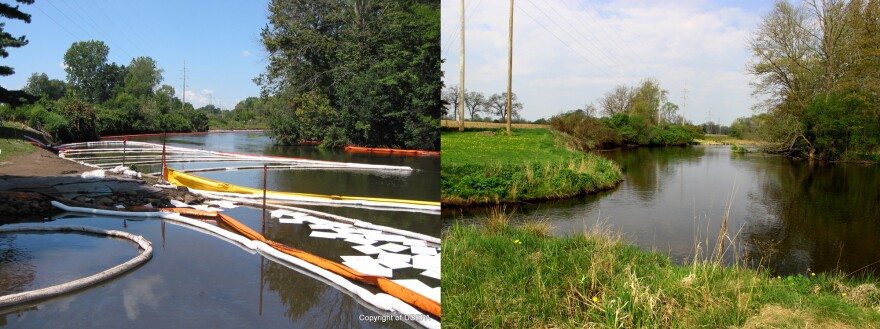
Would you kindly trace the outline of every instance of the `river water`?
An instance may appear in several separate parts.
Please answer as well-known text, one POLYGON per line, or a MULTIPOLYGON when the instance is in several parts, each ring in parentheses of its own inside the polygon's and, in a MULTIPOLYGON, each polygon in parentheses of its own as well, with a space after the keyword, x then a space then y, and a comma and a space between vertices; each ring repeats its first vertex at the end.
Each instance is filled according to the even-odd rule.
MULTIPOLYGON (((818 164, 759 154, 732 154, 728 146, 696 146, 690 147, 642 148, 609 151, 598 153, 620 163, 625 180, 614 190, 562 201, 536 203, 517 207, 515 218, 519 220, 545 220, 552 224, 556 235, 576 234, 588 230, 598 223, 619 233, 627 240, 645 248, 666 253, 679 263, 693 259, 699 250, 711 249, 717 239, 720 223, 729 209, 728 227, 731 235, 742 248, 741 255, 752 265, 762 265, 781 275, 834 270, 880 272, 880 167, 849 164, 818 164)), ((443 210, 444 225, 460 221, 479 221, 484 209, 443 210)), ((733 254, 728 254, 727 260, 731 262, 733 254)))
MULTIPOLYGON (((56 327, 157 328, 178 327, 251 328, 293 327, 298 328, 407 328, 413 324, 398 321, 378 322, 365 321, 363 316, 384 315, 361 300, 305 273, 270 261, 213 236, 160 220, 138 220, 62 215, 44 225, 85 225, 108 229, 122 230, 143 236, 153 243, 154 257, 142 266, 104 284, 68 295, 10 309, 0 310, 0 326, 39 328, 56 327)), ((259 133, 219 133, 215 134, 167 136, 168 145, 214 150, 291 157, 412 167, 414 171, 403 174, 391 172, 327 170, 269 170, 267 182, 270 190, 437 201, 439 197, 439 158, 360 154, 306 147, 285 147, 273 145, 268 137, 259 133)), ((36 273, 61 273, 73 277, 87 276, 125 261, 136 254, 132 245, 121 241, 103 241, 100 237, 72 235, 44 236, 37 240, 30 234, 0 234, 0 242, 15 261, 0 263, 0 285, 5 291, 20 291, 62 282, 44 278, 36 273), (61 243, 36 248, 46 237, 60 239, 61 243), (60 254, 73 255, 64 263, 57 263, 60 254), (78 246, 73 254, 65 252, 71 245, 78 246)), ((342 240, 308 237, 311 231, 306 225, 284 224, 268 219, 265 231, 266 238, 339 262, 343 255, 362 255, 342 240)), ((439 237, 441 223, 436 214, 320 206, 302 207, 439 237)), ((196 173, 201 176, 245 186, 262 188, 262 169, 196 173)), ((261 229, 261 210, 240 206, 224 212, 257 231, 261 229)), ((440 281, 420 274, 422 270, 410 269, 394 270, 394 279, 417 279, 432 287, 440 286, 440 281)), ((168 165, 177 169, 192 169, 201 165, 188 163, 168 165)), ((129 139, 161 143, 160 136, 129 139)), ((159 171, 144 165, 140 171, 159 171)))

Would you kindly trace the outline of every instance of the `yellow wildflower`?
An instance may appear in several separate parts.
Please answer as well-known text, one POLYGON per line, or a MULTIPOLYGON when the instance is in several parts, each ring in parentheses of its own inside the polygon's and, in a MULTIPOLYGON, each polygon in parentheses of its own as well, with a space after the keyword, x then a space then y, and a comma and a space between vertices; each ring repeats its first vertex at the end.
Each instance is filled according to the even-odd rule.
POLYGON ((598 302, 598 298, 594 296, 593 299, 592 297, 593 302, 598 302))

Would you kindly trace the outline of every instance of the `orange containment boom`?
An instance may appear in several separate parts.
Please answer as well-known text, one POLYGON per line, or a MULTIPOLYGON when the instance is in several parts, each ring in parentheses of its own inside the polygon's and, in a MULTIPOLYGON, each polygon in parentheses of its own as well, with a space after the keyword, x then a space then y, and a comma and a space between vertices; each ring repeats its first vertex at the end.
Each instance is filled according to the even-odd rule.
POLYGON ((409 150, 403 149, 381 148, 360 147, 356 146, 345 146, 344 150, 352 152, 382 153, 387 154, 405 155, 422 156, 439 156, 441 152, 437 151, 409 150))
MULTIPOLYGON (((428 210, 439 210, 441 202, 396 199, 363 197, 358 197, 287 192, 267 191, 267 197, 273 199, 282 199, 311 202, 342 203, 348 203, 352 204, 359 203, 365 205, 394 207, 395 208, 410 208, 428 210)), ((185 186, 193 189, 212 192, 235 193, 239 194, 262 195, 264 190, 259 189, 244 187, 216 181, 167 168, 165 170, 166 180, 172 184, 180 186, 185 186)))
POLYGON ((377 287, 384 292, 437 317, 441 317, 441 307, 440 303, 424 296, 386 278, 381 276, 363 274, 349 267, 268 239, 261 234, 232 218, 221 213, 184 208, 163 208, 162 211, 173 212, 183 215, 206 217, 214 218, 228 226, 238 233, 252 240, 263 242, 279 251, 302 260, 348 279, 377 287))

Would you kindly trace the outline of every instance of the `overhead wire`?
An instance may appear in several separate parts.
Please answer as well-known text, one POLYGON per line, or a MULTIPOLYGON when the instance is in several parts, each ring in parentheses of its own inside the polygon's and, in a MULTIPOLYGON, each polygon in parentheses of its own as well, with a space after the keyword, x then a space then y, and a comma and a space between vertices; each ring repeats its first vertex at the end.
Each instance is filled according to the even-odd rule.
POLYGON ((568 48, 575 54, 597 69, 604 72, 606 74, 611 78, 615 78, 615 75, 602 65, 599 65, 593 61, 566 42, 560 37, 550 29, 549 29, 543 24, 538 20, 517 4, 514 6, 520 10, 520 11, 531 19, 549 33, 561 43, 568 48))
MULTIPOLYGON (((450 38, 445 48, 446 49, 441 57, 446 57, 451 47, 455 40, 458 40, 457 36, 459 35, 461 29, 460 24, 455 24, 455 27, 453 29, 453 34, 450 38)), ((471 9, 470 5, 471 1, 465 8, 465 23, 466 25, 473 15, 472 14, 479 8, 482 3, 482 0, 477 0, 476 5, 471 9)))
MULTIPOLYGON (((612 37, 608 39, 618 51, 618 52, 628 63, 632 63, 631 67, 635 67, 635 71, 642 73, 640 75, 644 77, 648 77, 648 72, 644 67, 641 60, 634 56, 635 52, 630 46, 630 45, 621 41, 625 39, 620 36, 615 29, 607 27, 607 24, 594 24, 599 28, 607 35, 611 35, 612 37)), ((602 15, 589 0, 586 2, 590 10, 596 17, 604 19, 602 15)), ((581 16, 575 15, 576 18, 585 24, 587 23, 581 16)))
MULTIPOLYGON (((73 7, 68 3, 66 3, 71 12, 72 12, 89 26, 104 40, 116 49, 118 49, 123 52, 127 57, 134 57, 128 52, 126 48, 121 45, 117 43, 111 38, 109 36, 105 35, 101 28, 97 26, 97 25, 86 12, 77 2, 72 2, 79 10, 73 7), (80 13, 81 10, 84 13, 80 13)), ((120 64, 126 64, 125 62, 120 64)))
POLYGON ((136 37, 132 38, 125 29, 121 28, 122 27, 115 22, 121 16, 116 16, 110 15, 101 8, 103 6, 90 2, 85 2, 90 4, 92 8, 102 16, 107 18, 106 21, 109 21, 120 35, 141 54, 145 55, 149 53, 139 46, 141 44, 146 45, 146 42, 141 38, 136 37), (134 41, 133 39, 138 39, 134 41))
MULTIPOLYGON (((593 45, 607 58, 613 63, 618 70, 630 78, 634 78, 628 71, 623 69, 629 66, 627 65, 623 65, 620 60, 620 58, 609 53, 607 45, 603 45, 599 40, 599 38, 594 38, 595 43, 591 42, 589 38, 581 32, 582 29, 577 27, 568 20, 565 15, 561 14, 555 7, 551 1, 546 1, 548 6, 556 15, 558 17, 562 18, 563 22, 566 24, 586 42, 593 45)), ((572 14, 576 16, 576 13, 572 14)))

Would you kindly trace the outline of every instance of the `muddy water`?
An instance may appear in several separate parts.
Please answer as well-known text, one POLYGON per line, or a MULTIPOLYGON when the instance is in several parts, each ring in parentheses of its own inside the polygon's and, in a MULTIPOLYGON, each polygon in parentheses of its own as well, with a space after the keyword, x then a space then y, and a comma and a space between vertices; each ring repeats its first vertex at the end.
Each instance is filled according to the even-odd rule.
MULTIPOLYGON (((628 240, 641 246, 670 254, 675 260, 682 261, 693 258, 697 254, 695 244, 703 250, 715 243, 721 221, 729 207, 729 230, 748 253, 752 264, 767 266, 779 273, 786 274, 839 269, 849 272, 860 270, 880 274, 880 193, 880 167, 848 164, 812 164, 808 162, 755 154, 741 155, 731 153, 728 146, 699 146, 686 148, 642 148, 599 153, 619 163, 624 171, 624 182, 612 191, 565 201, 539 203, 517 207, 517 219, 543 219, 551 222, 557 235, 576 234, 601 223, 620 233, 628 240)), ((483 209, 470 209, 463 211, 444 211, 443 218, 447 225, 457 220, 478 220, 483 209)))
MULTIPOLYGON (((349 327, 362 328, 404 328, 412 325, 401 322, 371 322, 363 320, 363 316, 381 315, 360 300, 308 275, 248 252, 215 237, 159 220, 134 221, 117 218, 93 218, 73 217, 57 219, 44 225, 86 225, 126 231, 143 236, 153 243, 154 251, 153 259, 143 266, 103 285, 65 296, 14 309, 0 310, 0 326, 40 328, 51 327, 128 327, 139 328, 192 327, 236 328, 264 327, 327 328, 349 327)), ((312 147, 278 147, 262 134, 236 133, 168 137, 168 144, 194 148, 353 162, 410 166, 417 169, 407 175, 392 175, 385 173, 333 171, 296 172, 270 171, 269 188, 273 190, 429 200, 439 200, 439 158, 420 158, 347 153, 322 150, 312 147)), ((343 240, 309 238, 310 229, 304 225, 284 224, 271 219, 266 222, 265 235, 269 238, 338 262, 343 255, 362 255, 343 240)), ((438 215, 308 205, 307 208, 435 236, 439 236, 440 226, 438 215)), ((262 187, 262 170, 241 171, 198 173, 210 178, 247 186, 262 187)), ((262 212, 258 209, 241 207, 224 212, 256 230, 262 230, 262 212)), ((440 281, 419 274, 422 270, 403 269, 394 271, 394 279, 418 279, 433 287, 440 286, 440 281)), ((193 164, 174 164, 172 168, 195 168, 193 164)), ((154 142, 162 139, 141 139, 154 142)), ((0 277, 1 283, 10 277, 0 277)))

